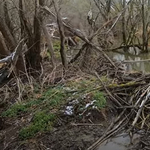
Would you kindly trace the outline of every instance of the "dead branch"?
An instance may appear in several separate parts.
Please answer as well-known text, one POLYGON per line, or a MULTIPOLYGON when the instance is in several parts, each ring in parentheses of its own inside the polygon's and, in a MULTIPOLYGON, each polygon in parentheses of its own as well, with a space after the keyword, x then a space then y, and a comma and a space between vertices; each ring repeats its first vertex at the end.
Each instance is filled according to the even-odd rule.
POLYGON ((60 42, 61 40, 60 47, 61 45, 60 50, 60 52, 63 66, 66 68, 67 68, 67 62, 65 50, 65 39, 64 28, 62 20, 60 16, 60 12, 59 12, 57 7, 54 1, 55 0, 53 0, 54 6, 57 16, 57 22, 59 30, 60 36, 60 42))
MULTIPOLYGON (((80 30, 76 29, 73 28, 68 25, 63 21, 64 22, 62 22, 65 28, 69 30, 67 31, 69 31, 81 39, 90 46, 92 47, 99 52, 101 52, 106 59, 116 68, 117 68, 113 62, 103 50, 99 47, 94 44, 88 40, 88 38, 84 36, 84 35, 80 30)), ((48 7, 41 7, 41 10, 44 10, 47 14, 51 15, 56 18, 56 15, 50 11, 48 7)))
POLYGON ((103 83, 99 76, 97 72, 95 72, 96 77, 97 77, 104 88, 105 90, 111 98, 117 105, 121 107, 122 106, 118 100, 112 95, 103 83))
POLYGON ((108 51, 115 51, 119 49, 126 49, 124 48, 129 49, 131 47, 136 47, 140 49, 141 49, 141 46, 143 46, 139 44, 135 44, 133 45, 124 45, 111 49, 105 49, 108 51))
MULTIPOLYGON (((25 40, 26 39, 22 39, 18 44, 16 48, 15 47, 15 51, 11 54, 9 55, 11 56, 7 56, 7 57, 0 60, 0 63, 6 63, 8 67, 9 63, 11 66, 8 71, 8 69, 4 69, 3 67, 4 70, 1 74, 0 78, 3 78, 3 75, 8 78, 9 76, 12 72, 13 71, 16 75, 16 64, 19 56, 24 54, 26 51, 26 44, 23 45, 23 43, 25 40)), ((1 81, 2 83, 2 80, 1 81)))
POLYGON ((69 64, 70 64, 76 61, 81 55, 84 50, 87 46, 86 42, 85 45, 84 43, 79 51, 75 56, 75 57, 70 60, 69 64))
POLYGON ((149 99, 150 93, 149 94, 150 87, 147 87, 149 88, 145 90, 148 92, 145 99, 142 101, 139 107, 139 109, 133 122, 132 125, 134 127, 138 120, 138 118, 139 118, 143 108, 148 99, 149 99))
POLYGON ((145 62, 149 62, 150 60, 150 59, 146 59, 144 60, 140 60, 128 61, 126 60, 122 62, 124 63, 132 63, 145 62))

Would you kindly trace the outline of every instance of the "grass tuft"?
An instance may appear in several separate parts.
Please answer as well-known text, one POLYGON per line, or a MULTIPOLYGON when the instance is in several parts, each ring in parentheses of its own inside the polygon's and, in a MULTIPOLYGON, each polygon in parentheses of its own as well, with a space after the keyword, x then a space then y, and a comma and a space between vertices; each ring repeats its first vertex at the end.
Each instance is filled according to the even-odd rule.
POLYGON ((51 130, 55 120, 56 120, 56 115, 52 113, 49 113, 42 111, 38 112, 37 112, 34 117, 32 122, 29 126, 25 127, 24 128, 20 130, 19 135, 20 138, 24 140, 30 138, 34 136, 38 133, 40 132, 49 131, 51 130))
POLYGON ((26 113, 27 111, 27 109, 25 105, 21 104, 16 104, 14 105, 10 108, 2 113, 1 116, 6 117, 16 117, 16 116, 21 114, 22 113, 26 113))
POLYGON ((106 105, 106 98, 104 97, 104 93, 98 91, 94 91, 96 92, 93 92, 93 99, 96 100, 95 105, 96 106, 98 106, 96 107, 100 109, 105 107, 106 105))

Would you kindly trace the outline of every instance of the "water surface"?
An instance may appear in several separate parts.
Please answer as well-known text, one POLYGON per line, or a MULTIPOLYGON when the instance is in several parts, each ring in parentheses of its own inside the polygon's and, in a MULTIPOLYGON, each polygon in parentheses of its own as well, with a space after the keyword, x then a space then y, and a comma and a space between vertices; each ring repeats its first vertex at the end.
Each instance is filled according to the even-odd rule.
POLYGON ((150 61, 142 61, 140 60, 145 60, 150 59, 150 53, 129 53, 119 52, 121 53, 113 52, 109 52, 108 54, 112 59, 123 62, 126 61, 124 62, 129 61, 134 61, 131 63, 132 62, 128 63, 125 63, 127 68, 128 73, 129 72, 136 71, 140 71, 144 73, 150 73, 150 61), (138 62, 133 62, 136 61, 138 62))

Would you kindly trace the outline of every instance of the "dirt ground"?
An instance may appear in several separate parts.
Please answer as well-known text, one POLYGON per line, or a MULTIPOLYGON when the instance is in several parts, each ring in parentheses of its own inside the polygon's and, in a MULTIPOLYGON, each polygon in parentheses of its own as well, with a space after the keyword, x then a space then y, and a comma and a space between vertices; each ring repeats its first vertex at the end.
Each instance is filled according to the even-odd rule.
POLYGON ((28 140, 22 141, 18 138, 18 133, 22 125, 19 123, 21 118, 22 117, 18 118, 18 121, 14 120, 7 120, 1 119, 0 142, 0 150, 85 150, 101 137, 105 130, 108 126, 112 120, 113 118, 112 114, 110 110, 108 110, 104 112, 106 113, 94 111, 87 113, 91 113, 90 117, 86 118, 86 116, 83 120, 79 120, 76 116, 71 117, 66 115, 62 115, 60 114, 59 118, 54 127, 52 131, 40 134, 33 138, 28 140))
MULTIPOLYGON (((103 135, 107 128, 114 119, 118 114, 114 108, 112 103, 107 99, 107 103, 105 107, 101 109, 84 109, 80 110, 80 104, 75 104, 74 111, 75 111, 73 115, 68 115, 64 114, 60 109, 59 114, 55 108, 48 111, 56 112, 57 116, 57 120, 53 126, 51 131, 42 132, 38 132, 34 137, 27 140, 21 140, 19 136, 20 129, 21 129, 31 123, 33 115, 30 116, 30 111, 25 113, 26 114, 19 112, 15 118, 11 117, 0 117, 0 150, 85 150, 89 147, 95 142, 103 135), (81 119, 79 113, 82 113, 82 117, 81 119)), ((89 78, 80 82, 82 78, 75 78, 70 86, 76 91, 75 87, 79 88, 82 92, 83 88, 88 89, 93 86, 96 89, 97 82, 93 78, 90 84, 89 78), (93 85, 93 79, 94 81, 95 85, 93 85)), ((93 94, 89 94, 88 91, 85 98, 83 93, 80 94, 82 107, 83 108, 89 104, 91 105, 91 102, 96 101, 93 99, 93 94)), ((41 104, 46 105, 46 96, 44 101, 41 97, 41 101, 35 101, 38 103, 29 108, 33 109, 38 106, 40 111, 42 107, 39 105, 41 104)), ((7 109, 9 104, 0 104, 0 113, 7 109)), ((143 146, 144 144, 139 143, 135 149, 141 148, 139 149, 144 149, 149 143, 146 142, 144 148, 143 146)), ((60 91, 54 88, 53 94, 47 95, 49 96, 58 94, 60 91)), ((11 104, 15 103, 14 98, 10 97, 9 101, 11 104)), ((37 94, 36 100, 41 96, 37 94)), ((70 99, 64 107, 68 106, 70 99)), ((104 78, 107 82, 112 82, 105 78, 104 78)), ((70 100, 76 100, 76 98, 72 99, 72 96, 70 100)), ((49 106, 48 103, 47 103, 46 107, 49 106)), ((142 138, 146 141, 146 139, 142 138)), ((30 90, 29 93, 30 95, 30 90)))

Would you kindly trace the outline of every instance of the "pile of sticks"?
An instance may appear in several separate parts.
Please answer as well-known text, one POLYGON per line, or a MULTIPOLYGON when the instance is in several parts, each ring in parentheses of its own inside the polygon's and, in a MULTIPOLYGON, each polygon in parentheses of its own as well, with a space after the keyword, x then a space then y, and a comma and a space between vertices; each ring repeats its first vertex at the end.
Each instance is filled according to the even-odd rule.
POLYGON ((103 142, 119 133, 120 132, 126 129, 131 134, 129 135, 133 135, 135 131, 140 130, 142 130, 148 132, 148 131, 150 127, 150 98, 150 74, 144 75, 140 73, 126 74, 119 77, 118 78, 118 84, 111 86, 109 85, 105 86, 103 82, 102 82, 98 73, 96 72, 95 74, 100 81, 109 98, 113 103, 114 107, 118 112, 119 115, 116 118, 110 125, 101 138, 94 143, 93 145, 88 148, 88 150, 93 150, 100 146, 103 142))

